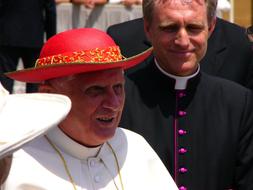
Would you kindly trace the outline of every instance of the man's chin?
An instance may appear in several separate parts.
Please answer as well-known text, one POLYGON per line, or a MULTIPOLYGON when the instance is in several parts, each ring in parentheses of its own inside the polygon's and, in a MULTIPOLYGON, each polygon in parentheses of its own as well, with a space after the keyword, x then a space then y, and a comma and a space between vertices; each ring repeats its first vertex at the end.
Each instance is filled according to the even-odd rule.
POLYGON ((193 63, 184 62, 186 63, 182 63, 180 69, 178 69, 178 76, 188 76, 193 74, 197 71, 198 67, 196 64, 191 64, 193 63))
POLYGON ((104 128, 100 129, 102 128, 98 129, 98 132, 97 130, 96 135, 100 140, 102 143, 103 143, 111 139, 115 135, 116 129, 117 128, 113 127, 111 128, 104 128))

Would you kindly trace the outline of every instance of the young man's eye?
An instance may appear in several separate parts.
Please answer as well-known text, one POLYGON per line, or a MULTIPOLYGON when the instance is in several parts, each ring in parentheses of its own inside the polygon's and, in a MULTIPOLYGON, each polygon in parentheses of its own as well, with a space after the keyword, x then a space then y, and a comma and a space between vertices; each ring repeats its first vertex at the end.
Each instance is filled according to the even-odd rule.
POLYGON ((172 26, 161 27, 161 29, 162 31, 171 33, 176 32, 179 30, 179 27, 175 25, 170 25, 172 26))
POLYGON ((203 27, 202 26, 194 25, 190 25, 187 27, 187 31, 191 33, 198 33, 202 31, 203 29, 203 27))

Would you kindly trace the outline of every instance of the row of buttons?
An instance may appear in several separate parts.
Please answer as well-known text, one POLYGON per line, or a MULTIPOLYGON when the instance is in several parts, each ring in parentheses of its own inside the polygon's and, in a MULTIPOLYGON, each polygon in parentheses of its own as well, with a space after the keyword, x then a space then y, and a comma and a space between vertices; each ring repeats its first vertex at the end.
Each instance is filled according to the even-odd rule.
MULTIPOLYGON (((187 153, 187 149, 183 147, 182 147, 178 149, 178 153, 181 155, 185 155, 183 154, 187 153)), ((181 136, 181 137, 187 134, 187 131, 182 129, 179 129, 178 132, 179 136, 181 136)), ((178 171, 182 174, 187 173, 188 169, 184 167, 180 167, 178 171)), ((179 112, 178 110, 178 116, 182 117, 187 115, 188 114, 184 111, 180 110, 179 112)), ((181 98, 187 95, 183 92, 179 92, 178 95, 179 98, 181 98)), ((179 187, 179 190, 187 190, 187 188, 186 187, 182 185, 182 186, 179 187)))
MULTIPOLYGON (((93 168, 97 165, 97 161, 93 159, 89 159, 88 162, 90 167, 93 168)), ((97 175, 96 174, 93 178, 94 182, 99 183, 101 180, 101 176, 97 175)))

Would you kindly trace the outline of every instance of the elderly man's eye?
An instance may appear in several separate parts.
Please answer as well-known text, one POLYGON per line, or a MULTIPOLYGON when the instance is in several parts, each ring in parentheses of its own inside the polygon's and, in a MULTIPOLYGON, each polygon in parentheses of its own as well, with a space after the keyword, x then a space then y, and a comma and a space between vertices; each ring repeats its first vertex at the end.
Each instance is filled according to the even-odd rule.
POLYGON ((96 96, 104 91, 104 88, 103 88, 99 86, 93 86, 88 88, 84 91, 86 95, 92 96, 96 96))
POLYGON ((113 87, 116 94, 118 95, 123 93, 123 84, 118 84, 113 87))

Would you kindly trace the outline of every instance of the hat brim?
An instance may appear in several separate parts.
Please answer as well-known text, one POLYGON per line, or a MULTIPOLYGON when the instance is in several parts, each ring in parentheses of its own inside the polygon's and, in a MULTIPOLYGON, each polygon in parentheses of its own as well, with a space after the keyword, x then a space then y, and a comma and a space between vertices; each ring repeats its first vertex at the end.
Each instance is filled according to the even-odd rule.
POLYGON ((50 129, 55 126, 64 119, 70 110, 71 106, 71 102, 69 98, 63 95, 40 93, 32 93, 30 94, 14 94, 8 96, 3 108, 0 112, 0 159, 5 156, 11 153, 20 148, 25 144, 37 137, 42 135, 50 129))
POLYGON ((121 60, 121 61, 105 63, 79 63, 57 64, 40 67, 38 67, 27 69, 6 73, 7 76, 15 80, 32 83, 39 83, 46 80, 65 76, 81 73, 96 71, 111 69, 116 68, 120 68, 127 69, 134 66, 139 63, 140 63, 146 59, 152 52, 153 48, 151 47, 145 51, 135 56, 121 60))

